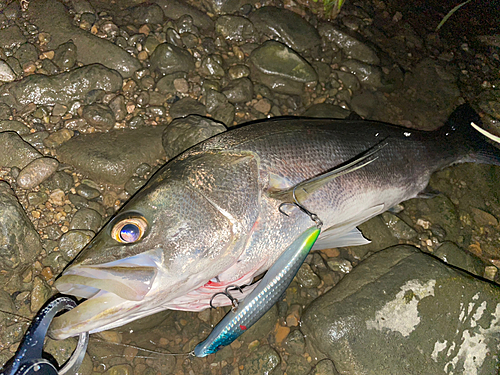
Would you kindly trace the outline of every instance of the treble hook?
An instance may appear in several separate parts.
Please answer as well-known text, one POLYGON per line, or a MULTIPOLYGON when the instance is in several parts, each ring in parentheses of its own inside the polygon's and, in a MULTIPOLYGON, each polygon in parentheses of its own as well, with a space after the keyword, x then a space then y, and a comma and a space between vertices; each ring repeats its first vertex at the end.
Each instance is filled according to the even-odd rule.
POLYGON ((278 208, 281 213, 288 217, 289 215, 285 212, 281 208, 286 205, 291 205, 297 207, 304 213, 309 216, 311 220, 315 223, 318 228, 322 227, 323 223, 316 213, 314 213, 305 208, 304 206, 299 203, 295 192, 297 187, 296 185, 292 191, 292 196, 294 201, 293 203, 287 202, 281 203, 279 207, 278 208))
POLYGON ((223 295, 227 297, 228 297, 231 302, 233 312, 238 307, 239 303, 239 301, 230 294, 229 289, 229 288, 233 288, 238 289, 240 293, 244 293, 241 287, 236 285, 230 285, 228 286, 227 286, 224 292, 220 292, 216 293, 211 297, 210 302, 210 306, 211 308, 215 308, 212 303, 214 299, 217 295, 223 295))

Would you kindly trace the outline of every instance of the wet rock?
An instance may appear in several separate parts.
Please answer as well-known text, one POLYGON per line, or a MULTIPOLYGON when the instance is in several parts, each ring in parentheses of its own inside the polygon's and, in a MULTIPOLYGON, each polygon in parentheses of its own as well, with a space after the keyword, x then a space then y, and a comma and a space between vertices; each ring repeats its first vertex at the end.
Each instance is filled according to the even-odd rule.
POLYGON ((30 130, 27 126, 20 122, 15 120, 0 120, 0 132, 11 131, 13 131, 23 136, 29 134, 30 130))
POLYGON ((271 109, 272 108, 272 104, 268 99, 264 98, 259 100, 254 104, 253 108, 258 111, 262 113, 267 115, 271 109))
POLYGON ((73 178, 67 173, 63 171, 55 172, 51 177, 44 181, 42 185, 49 190, 53 191, 54 190, 59 189, 64 192, 68 192, 72 188, 74 184, 73 178))
POLYGON ((72 16, 68 12, 63 4, 56 0, 42 0, 30 4, 27 12, 31 21, 37 26, 40 31, 48 33, 51 37, 48 43, 48 48, 54 48, 70 40, 72 40, 78 51, 78 60, 85 65, 94 64, 101 64, 110 69, 117 71, 122 77, 127 78, 132 76, 135 71, 141 68, 140 62, 123 49, 104 38, 100 38, 74 25, 72 16))
POLYGON ((309 63, 296 53, 285 45, 274 41, 267 41, 252 52, 249 59, 251 64, 252 75, 253 79, 267 86, 273 90, 280 93, 295 95, 300 95, 304 92, 304 83, 316 83, 317 79, 317 74, 309 63))
POLYGON ((415 68, 405 73, 403 88, 405 95, 398 95, 393 98, 398 106, 403 112, 404 119, 413 123, 423 130, 434 130, 444 123, 453 109, 457 104, 460 92, 453 74, 447 72, 446 68, 430 58, 425 58, 415 68))
POLYGON ((387 226, 381 217, 377 216, 358 226, 365 237, 371 241, 370 244, 352 247, 351 250, 357 259, 363 259, 368 252, 373 251, 377 251, 398 244, 398 239, 394 237, 393 233, 387 226))
POLYGON ((459 373, 493 373, 498 365, 497 348, 500 338, 494 332, 499 332, 500 296, 499 287, 453 269, 409 246, 399 246, 377 253, 359 265, 333 289, 312 303, 304 315, 302 329, 310 341, 331 359, 340 373, 392 373, 445 374, 448 367, 459 373))
POLYGON ((285 9, 268 6, 262 7, 253 12, 248 16, 258 31, 273 39, 277 39, 296 51, 301 52, 317 47, 321 44, 321 39, 316 29, 296 13, 285 9))
POLYGON ((323 359, 316 364, 312 370, 308 375, 339 375, 332 361, 325 359, 323 359))
POLYGON ((16 181, 18 186, 24 189, 28 190, 40 184, 54 174, 59 166, 59 162, 55 159, 48 157, 45 157, 34 160, 25 167, 21 171, 16 181))
POLYGON ((84 99, 91 90, 99 89, 110 92, 120 90, 122 86, 122 77, 115 71, 108 69, 102 65, 94 64, 75 69, 69 72, 65 72, 54 76, 49 76, 34 74, 27 77, 19 81, 13 82, 5 85, 0 88, 0 100, 8 105, 20 110, 25 106, 31 103, 39 105, 69 104, 72 101, 84 99))
POLYGON ((353 268, 352 263, 345 259, 340 258, 336 257, 338 258, 332 258, 327 261, 327 265, 331 270, 335 272, 339 272, 345 274, 351 272, 353 268))
POLYGON ((0 119, 3 120, 9 120, 12 115, 12 111, 10 107, 4 103, 0 103, 0 119))
POLYGON ((17 267, 20 263, 27 264, 32 263, 42 249, 38 234, 9 186, 6 182, 0 181, 0 264, 2 270, 8 270, 17 267))
POLYGON ((60 225, 55 224, 51 224, 53 225, 49 225, 44 228, 44 232, 47 236, 49 240, 53 240, 54 241, 60 238, 62 235, 63 234, 59 226, 60 225))
POLYGON ((136 25, 151 24, 160 24, 163 22, 164 14, 162 9, 159 5, 155 4, 144 3, 127 9, 128 16, 130 20, 126 20, 136 25))
POLYGON ((125 183, 124 188, 127 193, 131 195, 135 194, 136 192, 146 184, 147 180, 144 179, 139 177, 133 176, 125 183))
POLYGON ((310 368, 311 370, 311 366, 308 362, 307 359, 302 356, 298 355, 299 356, 289 356, 287 362, 287 367, 286 374, 289 375, 298 375, 309 374, 310 368))
POLYGON ((3 7, 5 2, 2 2, 2 12, 5 17, 9 20, 17 20, 21 18, 22 17, 22 13, 21 8, 19 3, 13 2, 8 4, 7 6, 3 7))
POLYGON ((338 70, 337 70, 333 72, 337 77, 339 82, 341 82, 343 87, 350 90, 354 92, 359 90, 360 88, 360 83, 356 76, 354 74, 338 70))
POLYGON ((30 207, 35 207, 35 206, 44 204, 46 203, 48 199, 48 195, 44 192, 39 191, 37 192, 32 192, 28 193, 27 197, 29 204, 30 207))
POLYGON ((0 147, 0 166, 5 167, 14 167, 23 168, 32 161, 41 157, 42 155, 30 145, 24 141, 16 132, 0 132, 0 143, 3 147, 0 147))
POLYGON ((380 60, 375 51, 354 37, 336 27, 331 23, 322 23, 318 28, 319 34, 324 37, 329 41, 335 43, 344 53, 349 58, 361 61, 368 64, 379 65, 380 60))
POLYGON ((218 17, 215 23, 215 28, 216 32, 222 35, 226 39, 232 41, 239 42, 256 39, 256 32, 254 27, 251 21, 244 17, 231 15, 225 15, 218 17))
POLYGON ((330 118, 345 119, 351 112, 339 106, 332 104, 324 103, 320 103, 311 106, 304 112, 303 116, 307 117, 330 118))
POLYGON ((360 94, 355 96, 354 96, 350 102, 351 107, 354 112, 360 116, 364 118, 369 119, 372 117, 376 110, 379 105, 379 101, 376 95, 369 91, 365 91, 360 94))
POLYGON ((84 183, 83 183, 76 187, 76 193, 81 196, 87 199, 92 199, 96 198, 100 196, 100 192, 99 190, 88 185, 84 183))
POLYGON ((84 14, 86 13, 90 14, 94 14, 95 10, 88 0, 71 0, 71 4, 72 8, 76 14, 84 14))
POLYGON ((55 49, 54 54, 54 58, 51 60, 62 70, 68 70, 72 68, 75 64, 77 59, 77 48, 71 40, 67 42, 60 45, 55 49))
POLYGON ((31 297, 30 310, 34 313, 38 312, 49 298, 51 294, 51 287, 39 276, 34 277, 33 289, 31 293, 31 297))
POLYGON ((95 233, 98 231, 102 223, 102 218, 100 214, 94 210, 87 208, 80 208, 75 214, 72 219, 70 223, 70 229, 74 229, 87 230, 91 231, 95 233))
POLYGON ((357 60, 348 60, 341 63, 348 71, 356 76, 362 84, 371 86, 377 88, 382 88, 384 85, 382 81, 383 74, 381 68, 375 65, 371 65, 357 60))
POLYGON ((126 364, 122 364, 120 365, 116 365, 110 368, 103 374, 107 375, 133 375, 134 373, 133 369, 130 365, 126 364))
POLYGON ((188 51, 168 43, 163 43, 158 45, 150 58, 151 68, 162 74, 170 74, 178 72, 188 72, 194 70, 195 66, 193 57, 191 55, 188 51))
POLYGON ((385 223, 392 231, 394 236, 399 239, 404 240, 409 240, 414 238, 417 236, 417 232, 397 216, 389 212, 386 212, 381 215, 385 223))
POLYGON ((10 67, 5 61, 1 60, 0 61, 0 81, 5 82, 11 82, 15 80, 16 76, 12 69, 10 67))
POLYGON ((50 60, 49 59, 45 59, 43 60, 42 61, 42 69, 46 74, 50 75, 54 75, 58 73, 59 72, 59 68, 50 60))
POLYGON ((196 115, 190 115, 186 117, 173 120, 165 129, 162 136, 162 144, 168 159, 170 159, 181 153, 192 146, 226 130, 225 126, 208 118, 196 115))
POLYGON ((43 140, 44 147, 45 146, 49 148, 54 148, 58 147, 72 138, 74 134, 74 130, 65 129, 61 129, 51 134, 43 140))
POLYGON ((439 225, 447 230, 447 234, 446 238, 452 240, 452 241, 456 239, 460 232, 460 228, 458 212, 454 204, 449 198, 442 194, 431 199, 422 200, 418 202, 418 205, 423 219, 427 220, 434 225, 439 225))
POLYGON ((227 97, 229 102, 234 103, 242 103, 250 101, 253 97, 253 85, 250 79, 246 78, 241 78, 231 81, 221 92, 227 97))
POLYGON ((447 241, 442 244, 438 249, 433 252, 433 256, 434 255, 445 262, 451 265, 459 268, 465 270, 470 273, 478 276, 483 277, 484 269, 484 265, 482 261, 474 255, 467 253, 452 242, 447 241))
POLYGON ((231 66, 228 71, 228 75, 231 80, 247 77, 250 75, 250 70, 246 65, 238 64, 237 65, 231 66))
POLYGON ((473 218, 476 225, 481 226, 497 226, 498 224, 498 219, 493 215, 485 211, 478 208, 472 207, 474 208, 471 208, 473 218))
POLYGON ((107 106, 103 104, 96 103, 88 106, 85 106, 82 113, 82 117, 92 126, 98 131, 106 131, 110 130, 114 127, 115 121, 115 116, 111 109, 107 106))
POLYGON ((174 81, 178 79, 185 79, 186 77, 186 73, 184 72, 179 72, 167 75, 163 77, 158 81, 156 86, 158 90, 161 94, 175 94, 177 90, 175 86, 174 81))
POLYGON ((125 99, 123 95, 117 95, 116 97, 112 99, 109 103, 109 107, 112 111, 114 115, 114 119, 117 121, 121 121, 125 119, 127 112, 125 103, 125 99))
POLYGON ((89 230, 84 230, 76 229, 74 230, 70 230, 62 235, 59 240, 58 247, 59 245, 59 250, 67 261, 74 259, 79 252, 88 244, 95 234, 94 232, 89 230))
POLYGON ((243 375, 268 374, 272 372, 280 363, 280 358, 277 352, 270 347, 266 345, 257 349, 257 350, 249 355, 244 361, 243 368, 240 372, 243 375))
POLYGON ((214 24, 211 18, 203 12, 196 8, 184 2, 177 0, 155 0, 154 2, 158 4, 162 8, 164 13, 167 18, 177 20, 183 16, 188 15, 192 18, 194 25, 201 29, 206 31, 210 31, 214 29, 214 24))
POLYGON ((192 98, 188 97, 181 99, 176 102, 171 106, 169 110, 170 115, 173 119, 184 117, 190 115, 197 115, 204 116, 206 113, 206 109, 204 105, 198 101, 192 98))
POLYGON ((214 100, 211 104, 217 104, 213 106, 209 112, 214 120, 218 121, 224 124, 228 127, 233 125, 234 118, 235 114, 235 108, 232 104, 228 102, 226 97, 222 93, 215 93, 221 95, 213 95, 215 92, 211 89, 212 93, 209 95, 207 95, 207 102, 209 102, 209 97, 213 98, 216 96, 219 98, 214 100))
POLYGON ((304 353, 305 345, 305 339, 303 335, 300 330, 296 329, 296 330, 292 331, 287 337, 283 345, 283 346, 288 353, 296 355, 301 355, 304 353))
POLYGON ((309 264, 305 263, 300 267, 300 268, 296 275, 297 279, 302 286, 306 288, 314 288, 320 285, 321 281, 319 277, 313 272, 309 264))
POLYGON ((163 157, 164 153, 161 141, 161 135, 165 126, 158 126, 154 127, 143 127, 136 130, 127 129, 119 130, 112 130, 107 133, 84 134, 70 140, 57 149, 58 161, 72 165, 80 171, 96 181, 122 185, 132 176, 137 166, 143 163, 154 164, 156 160, 163 157))
POLYGON ((24 43, 17 49, 14 55, 14 57, 18 60, 20 64, 24 67, 28 64, 33 64, 38 58, 38 50, 33 44, 29 43, 24 43))
POLYGON ((204 58, 201 65, 200 72, 206 77, 216 78, 220 78, 224 77, 225 73, 221 60, 215 55, 211 55, 204 58))
POLYGON ((11 26, 7 27, 0 30, 0 47, 4 49, 12 49, 17 46, 21 45, 21 44, 26 42, 26 39, 21 30, 16 24, 11 26))

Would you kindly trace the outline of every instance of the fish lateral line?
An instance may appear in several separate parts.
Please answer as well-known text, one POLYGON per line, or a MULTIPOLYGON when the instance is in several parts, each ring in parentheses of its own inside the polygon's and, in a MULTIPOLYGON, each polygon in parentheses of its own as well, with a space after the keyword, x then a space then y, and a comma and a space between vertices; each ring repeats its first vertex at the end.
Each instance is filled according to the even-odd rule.
POLYGON ((356 171, 365 167, 378 159, 377 153, 379 152, 388 145, 388 137, 386 137, 372 147, 342 164, 334 168, 323 173, 303 181, 288 189, 284 190, 270 188, 267 193, 269 197, 286 202, 292 200, 296 203, 306 200, 308 196, 312 194, 329 182, 339 177, 356 171))

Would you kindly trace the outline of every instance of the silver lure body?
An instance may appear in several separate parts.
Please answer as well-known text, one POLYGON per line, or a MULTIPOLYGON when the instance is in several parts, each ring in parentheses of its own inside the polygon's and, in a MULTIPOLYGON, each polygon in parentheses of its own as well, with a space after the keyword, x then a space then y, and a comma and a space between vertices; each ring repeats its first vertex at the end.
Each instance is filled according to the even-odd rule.
POLYGON ((194 350, 194 355, 198 357, 204 357, 217 351, 222 347, 228 345, 247 330, 265 314, 279 299, 283 294, 289 285, 312 248, 321 230, 315 226, 306 231, 290 245, 267 272, 256 288, 238 305, 236 309, 231 310, 217 325, 210 334, 207 339, 197 345, 194 350))

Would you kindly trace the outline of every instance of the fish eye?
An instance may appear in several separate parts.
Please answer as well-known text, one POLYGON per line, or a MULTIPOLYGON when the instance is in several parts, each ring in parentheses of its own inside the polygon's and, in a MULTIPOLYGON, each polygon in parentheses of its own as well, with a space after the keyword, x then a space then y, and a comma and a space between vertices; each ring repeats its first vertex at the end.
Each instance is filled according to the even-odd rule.
POLYGON ((115 224, 111 232, 111 236, 117 241, 123 243, 134 243, 140 240, 143 236, 145 232, 147 227, 147 223, 145 219, 141 217, 133 217, 124 219, 115 224))

